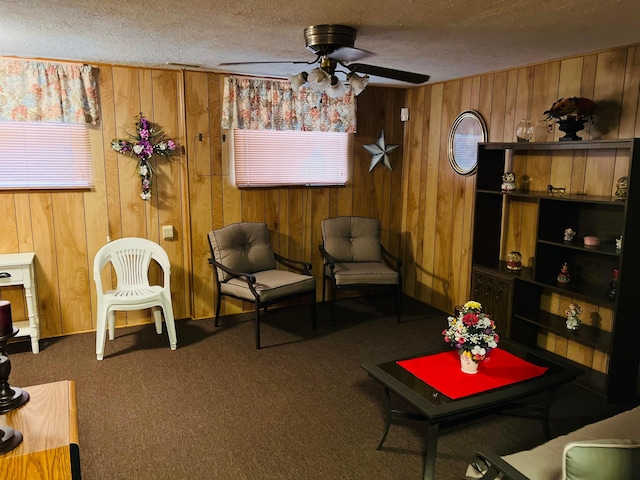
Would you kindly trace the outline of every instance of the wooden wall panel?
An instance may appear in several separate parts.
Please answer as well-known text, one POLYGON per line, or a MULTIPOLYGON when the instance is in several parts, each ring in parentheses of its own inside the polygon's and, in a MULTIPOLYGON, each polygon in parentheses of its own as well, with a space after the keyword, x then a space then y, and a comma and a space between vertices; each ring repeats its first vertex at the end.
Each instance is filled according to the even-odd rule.
MULTIPOLYGON (((407 97, 413 113, 408 124, 404 164, 406 178, 403 185, 404 213, 403 236, 416 237, 405 243, 405 292, 451 312, 454 305, 467 301, 470 288, 470 273, 463 267, 470 264, 469 254, 471 247, 470 223, 465 214, 472 206, 465 196, 473 191, 473 180, 459 188, 446 157, 446 142, 452 120, 460 112, 469 108, 479 111, 487 123, 490 141, 515 141, 515 129, 520 119, 543 120, 543 112, 562 96, 583 96, 594 99, 600 106, 595 122, 580 133, 585 139, 606 138, 626 138, 639 134, 639 73, 640 65, 638 45, 580 56, 463 79, 452 81, 411 89, 407 97), (432 293, 422 296, 419 286, 429 274, 433 274, 432 293), (430 109, 420 119, 413 115, 423 103, 422 95, 430 97, 430 109), (427 205, 419 220, 412 218, 420 198, 427 205), (434 230, 436 250, 432 256, 427 254, 434 230)), ((513 165, 519 188, 525 183, 533 190, 544 190, 548 184, 566 187, 569 191, 608 195, 615 191, 615 182, 628 168, 628 156, 621 151, 610 155, 577 152, 569 154, 514 156, 513 165)), ((537 227, 528 220, 534 218, 536 206, 533 202, 507 202, 508 235, 502 249, 503 254, 513 249, 522 251, 524 265, 530 265, 534 254, 534 244, 531 239, 537 227)), ((566 352, 583 359, 591 355, 555 339, 545 339, 553 343, 553 349, 566 352)), ((563 134, 552 124, 550 139, 557 139, 563 134)), ((594 356, 592 363, 603 362, 594 356)), ((565 300, 557 300, 556 307, 565 300)))
MULTIPOLYGON (((451 169, 447 157, 447 138, 452 120, 464 109, 478 110, 487 123, 491 140, 513 141, 519 119, 541 120, 543 111, 561 96, 579 95, 595 99, 602 107, 594 123, 581 132, 585 138, 623 138, 640 135, 640 46, 637 45, 404 90, 369 86, 358 98, 358 133, 354 135, 350 182, 343 188, 238 190, 230 180, 226 132, 220 130, 221 74, 101 65, 97 70, 101 105, 101 125, 90 128, 96 187, 87 193, 0 192, 0 213, 6 221, 0 236, 1 252, 35 251, 42 333, 46 337, 90 330, 95 327, 95 289, 92 278, 92 258, 107 239, 135 235, 158 240, 169 252, 173 268, 172 290, 176 318, 212 316, 215 296, 206 235, 211 229, 243 220, 267 221, 281 254, 311 261, 320 287, 321 269, 318 247, 321 219, 332 215, 372 215, 381 219, 384 240, 391 252, 403 255, 405 293, 446 310, 468 299, 470 287, 470 257, 474 175, 462 178, 451 169), (171 162, 156 159, 152 201, 141 201, 134 159, 116 154, 110 147, 111 139, 130 131, 140 111, 166 129, 182 150, 171 162), (387 142, 402 145, 391 155, 392 171, 380 166, 369 172, 370 155, 362 146, 376 141, 383 128, 387 142), (176 237, 172 242, 161 239, 160 226, 173 224, 176 237), (410 108, 409 122, 399 122, 400 107, 410 108)), ((529 176, 532 189, 551 183, 565 184, 572 191, 611 192, 628 166, 628 156, 619 151, 614 159, 574 153, 570 170, 555 155, 547 158, 516 156, 513 163, 520 183, 529 176)), ((527 221, 534 206, 521 202, 510 207, 508 222, 514 229, 502 249, 516 247, 531 257, 534 247, 524 238, 536 228, 527 221)), ((118 326, 151 322, 149 313, 123 313, 117 317, 118 326)), ((588 354, 553 338, 546 338, 547 345, 585 360, 588 354)), ((244 311, 248 306, 230 301, 224 303, 223 314, 244 311)), ((607 358, 594 352, 591 362, 605 370, 607 358)), ((2 292, 20 303, 19 292, 2 292)), ((550 139, 561 135, 553 124, 550 139)), ((561 308, 563 298, 551 302, 561 308)))
MULTIPOLYGON (((41 333, 44 338, 95 329, 96 294, 93 279, 93 257, 108 238, 115 239, 127 235, 143 236, 161 242, 168 250, 174 268, 172 280, 175 316, 181 318, 191 316, 191 310, 187 305, 191 300, 191 293, 187 287, 191 269, 184 263, 182 246, 191 237, 181 231, 184 203, 179 196, 184 184, 176 167, 179 163, 168 165, 156 164, 158 176, 153 187, 155 199, 147 203, 139 198, 139 180, 135 172, 135 160, 117 154, 110 148, 112 138, 125 136, 125 130, 134 131, 135 116, 142 112, 151 120, 159 123, 178 144, 182 144, 178 120, 181 116, 177 94, 183 89, 178 72, 107 66, 95 68, 101 103, 100 125, 88 127, 94 171, 94 189, 80 192, 69 191, 0 193, 0 213, 4 219, 10 219, 0 233, 0 252, 35 252, 41 333), (159 226, 169 222, 176 225, 178 238, 174 246, 160 239, 159 226)), ((118 324, 147 323, 152 320, 148 311, 138 314, 118 314, 118 324)), ((24 314, 18 292, 10 292, 16 299, 17 321, 24 314)), ((103 280, 109 281, 110 273, 105 270, 103 280)))
MULTIPOLYGON (((391 156, 392 170, 378 165, 372 172, 368 172, 371 156, 362 145, 377 142, 380 130, 384 129, 386 142, 401 144, 404 128, 399 119, 401 106, 405 105, 405 89, 368 88, 358 98, 358 130, 353 139, 353 156, 351 180, 347 186, 337 188, 282 188, 238 189, 232 183, 229 166, 228 143, 224 141, 213 146, 213 139, 220 137, 221 74, 185 72, 186 131, 189 138, 201 133, 211 139, 211 148, 206 152, 196 149, 189 150, 186 157, 189 165, 189 210, 191 217, 190 235, 193 240, 193 281, 196 308, 194 318, 206 318, 214 315, 215 292, 212 269, 206 263, 210 251, 197 247, 198 243, 210 230, 241 221, 258 221, 268 223, 274 249, 282 255, 311 262, 318 286, 317 295, 320 300, 322 292, 322 265, 318 246, 321 242, 321 220, 330 216, 347 215, 375 216, 381 220, 383 238, 392 252, 400 256, 400 234, 403 204, 400 193, 402 188, 403 158, 402 148, 397 149, 391 156), (208 170, 211 183, 195 172, 208 170), (208 123, 205 117, 205 109, 209 112, 208 123), (202 168, 209 161, 210 167, 202 168)), ((225 298, 222 303, 222 315, 253 310, 253 305, 225 298)))

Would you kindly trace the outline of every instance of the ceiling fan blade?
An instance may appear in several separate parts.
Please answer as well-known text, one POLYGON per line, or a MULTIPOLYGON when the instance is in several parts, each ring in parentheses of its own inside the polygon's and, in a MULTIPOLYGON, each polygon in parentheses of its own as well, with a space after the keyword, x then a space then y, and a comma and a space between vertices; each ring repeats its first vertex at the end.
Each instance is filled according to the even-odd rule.
POLYGON ((247 65, 258 64, 315 64, 318 60, 317 58, 311 61, 262 61, 240 62, 228 62, 220 63, 217 65, 222 66, 247 65))
POLYGON ((372 52, 371 52, 353 47, 339 47, 328 55, 328 57, 339 62, 350 62, 357 61, 372 55, 372 52))
POLYGON ((392 69, 370 65, 357 63, 346 65, 346 66, 350 71, 360 73, 383 77, 410 83, 417 84, 425 83, 429 80, 430 76, 428 75, 392 69))

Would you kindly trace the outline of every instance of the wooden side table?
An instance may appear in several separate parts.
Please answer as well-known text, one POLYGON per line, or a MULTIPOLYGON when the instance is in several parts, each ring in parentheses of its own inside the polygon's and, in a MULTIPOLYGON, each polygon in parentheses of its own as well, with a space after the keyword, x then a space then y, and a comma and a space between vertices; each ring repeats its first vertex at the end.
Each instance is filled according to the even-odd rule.
POLYGON ((35 253, 31 252, 26 253, 4 254, 0 254, 0 287, 5 286, 23 285, 28 317, 28 321, 18 322, 14 322, 14 326, 18 327, 19 331, 17 337, 29 335, 31 339, 32 352, 36 355, 39 351, 40 326, 38 310, 37 291, 35 275, 35 253))
POLYGON ((77 417, 77 407, 75 381, 61 381, 53 383, 22 388, 30 394, 30 400, 25 405, 4 415, 0 415, 0 425, 9 426, 22 433, 24 441, 13 450, 0 456, 0 479, 57 480, 80 480, 80 472, 77 417))

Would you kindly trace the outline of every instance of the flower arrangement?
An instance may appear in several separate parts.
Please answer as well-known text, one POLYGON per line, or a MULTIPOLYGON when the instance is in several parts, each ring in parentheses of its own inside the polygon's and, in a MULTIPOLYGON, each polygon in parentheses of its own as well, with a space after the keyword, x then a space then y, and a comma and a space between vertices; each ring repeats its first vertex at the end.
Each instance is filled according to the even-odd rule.
POLYGON ((583 121, 591 117, 596 110, 597 106, 596 103, 589 99, 581 97, 570 97, 566 98, 561 98, 554 103, 550 109, 544 112, 547 120, 555 119, 564 120, 572 120, 583 121))
POLYGON ((173 154, 176 148, 175 142, 167 137, 163 130, 147 120, 141 112, 140 115, 135 117, 137 121, 135 124, 136 130, 135 134, 128 133, 130 139, 113 139, 111 143, 112 149, 121 154, 128 155, 138 159, 137 171, 141 179, 142 191, 140 195, 143 200, 149 200, 151 197, 151 180, 153 172, 152 167, 149 161, 153 155, 158 155, 169 157, 173 154))
POLYGON ((461 354, 465 354, 471 357, 475 362, 479 362, 485 359, 493 349, 497 347, 499 338, 494 321, 486 314, 482 312, 482 305, 476 301, 468 301, 464 305, 457 318, 452 316, 448 316, 448 328, 442 332, 445 342, 458 349, 461 354))

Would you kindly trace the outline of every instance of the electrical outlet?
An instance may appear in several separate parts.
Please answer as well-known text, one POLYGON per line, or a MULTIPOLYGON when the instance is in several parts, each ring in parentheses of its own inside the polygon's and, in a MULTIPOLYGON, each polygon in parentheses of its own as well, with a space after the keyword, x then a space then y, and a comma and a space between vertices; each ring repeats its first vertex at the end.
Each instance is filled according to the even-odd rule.
POLYGON ((174 230, 172 225, 163 225, 162 228, 162 235, 164 240, 171 239, 175 238, 174 237, 174 230))
POLYGON ((401 121, 404 122, 408 121, 409 119, 409 108, 404 107, 406 108, 401 108, 400 117, 401 121))

